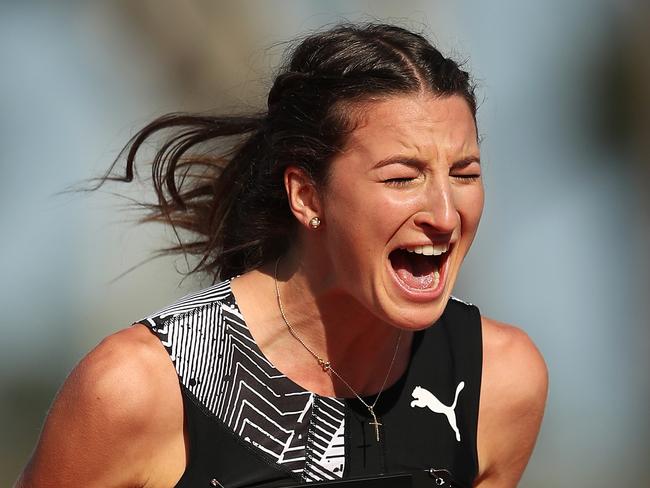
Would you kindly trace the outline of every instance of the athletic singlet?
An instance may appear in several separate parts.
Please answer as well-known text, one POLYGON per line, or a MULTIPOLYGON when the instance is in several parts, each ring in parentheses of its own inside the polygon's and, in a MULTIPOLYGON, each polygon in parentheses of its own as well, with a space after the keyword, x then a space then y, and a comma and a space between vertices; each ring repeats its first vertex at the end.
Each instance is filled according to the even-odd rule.
MULTIPOLYGON (((186 297, 142 321, 159 338, 169 354, 178 375, 183 398, 186 427, 189 438, 189 457, 185 472, 176 486, 180 488, 219 487, 278 487, 313 481, 333 480, 355 476, 400 473, 432 468, 450 474, 456 482, 470 488, 478 470, 476 439, 482 360, 481 315, 476 307, 452 298, 438 321, 431 328, 415 333, 408 369, 396 383, 384 391, 375 409, 380 425, 380 439, 378 443, 368 410, 356 399, 323 397, 305 390, 281 373, 263 355, 246 326, 231 290, 229 280, 186 297)), ((370 404, 375 400, 372 396, 363 399, 370 404)))

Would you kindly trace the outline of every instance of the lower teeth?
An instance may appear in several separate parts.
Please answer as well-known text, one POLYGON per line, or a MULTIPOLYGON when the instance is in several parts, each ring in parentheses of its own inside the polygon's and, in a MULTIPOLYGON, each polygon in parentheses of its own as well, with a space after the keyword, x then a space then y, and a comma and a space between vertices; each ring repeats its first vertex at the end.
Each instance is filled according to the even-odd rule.
POLYGON ((440 280, 439 260, 432 257, 410 255, 405 251, 397 251, 391 255, 390 262, 395 272, 402 282, 412 289, 427 290, 435 289, 439 286, 440 280))

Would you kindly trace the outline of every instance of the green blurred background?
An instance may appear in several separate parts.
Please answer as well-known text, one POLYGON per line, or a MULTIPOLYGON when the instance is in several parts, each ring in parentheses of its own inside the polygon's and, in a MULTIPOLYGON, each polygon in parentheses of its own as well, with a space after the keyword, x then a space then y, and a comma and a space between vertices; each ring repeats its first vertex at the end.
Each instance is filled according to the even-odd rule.
POLYGON ((0 486, 9 486, 29 456, 51 399, 73 365, 104 336, 208 282, 180 278, 187 265, 181 258, 153 260, 120 277, 172 237, 162 228, 134 224, 137 215, 127 209, 128 200, 112 192, 145 199, 149 190, 143 185, 109 187, 91 195, 57 193, 104 171, 131 135, 152 118, 170 110, 258 109, 288 39, 342 20, 382 20, 425 32, 443 51, 465 61, 479 83, 479 114, 487 203, 482 226, 455 293, 479 305, 484 314, 522 326, 541 348, 550 369, 551 386, 547 413, 537 447, 521 487, 568 487, 650 486, 649 356, 650 270, 650 197, 647 190, 650 171, 650 3, 624 0, 472 1, 208 1, 190 0, 5 1, 0 4, 0 486))

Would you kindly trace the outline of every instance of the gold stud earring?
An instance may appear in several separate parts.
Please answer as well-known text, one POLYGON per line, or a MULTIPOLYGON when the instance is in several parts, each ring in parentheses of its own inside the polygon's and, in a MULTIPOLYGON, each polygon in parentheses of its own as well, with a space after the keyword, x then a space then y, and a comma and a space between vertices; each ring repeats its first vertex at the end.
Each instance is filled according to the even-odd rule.
POLYGON ((312 229, 316 229, 320 226, 321 222, 321 220, 317 217, 312 217, 314 218, 310 219, 309 224, 312 229))

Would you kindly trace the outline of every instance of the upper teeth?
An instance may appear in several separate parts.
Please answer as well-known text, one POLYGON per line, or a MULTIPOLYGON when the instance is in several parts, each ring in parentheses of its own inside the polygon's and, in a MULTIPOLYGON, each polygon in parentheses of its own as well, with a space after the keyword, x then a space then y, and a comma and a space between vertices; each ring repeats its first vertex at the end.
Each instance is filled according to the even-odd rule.
POLYGON ((448 244, 438 244, 436 245, 428 245, 408 247, 405 248, 406 251, 424 255, 429 256, 433 255, 436 256, 440 255, 444 253, 448 250, 448 244))

